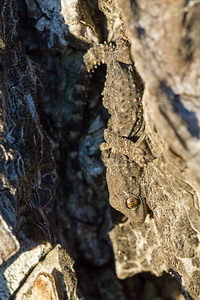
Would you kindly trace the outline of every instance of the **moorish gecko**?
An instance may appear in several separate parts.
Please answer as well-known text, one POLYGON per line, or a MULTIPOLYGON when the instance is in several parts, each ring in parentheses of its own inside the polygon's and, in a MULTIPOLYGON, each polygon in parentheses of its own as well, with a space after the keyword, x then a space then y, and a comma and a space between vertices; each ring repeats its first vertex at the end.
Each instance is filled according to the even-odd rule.
POLYGON ((128 41, 124 39, 120 39, 113 43, 107 44, 107 43, 95 45, 89 49, 84 58, 88 72, 101 63, 106 64, 107 70, 105 86, 103 92, 103 104, 108 110, 111 116, 108 123, 108 127, 103 134, 106 141, 101 146, 103 161, 107 168, 106 175, 109 193, 109 200, 111 205, 116 209, 128 216, 133 224, 140 224, 144 222, 147 211, 145 199, 140 185, 140 181, 144 164, 148 162, 150 158, 147 149, 147 145, 145 139, 144 128, 144 124, 142 116, 142 110, 141 99, 143 91, 143 86, 130 58, 128 41))

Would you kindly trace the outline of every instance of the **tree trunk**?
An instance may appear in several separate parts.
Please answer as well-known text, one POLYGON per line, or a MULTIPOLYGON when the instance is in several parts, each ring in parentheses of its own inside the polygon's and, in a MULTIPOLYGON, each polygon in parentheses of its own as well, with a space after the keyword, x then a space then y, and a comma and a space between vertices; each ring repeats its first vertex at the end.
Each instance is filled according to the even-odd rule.
POLYGON ((0 2, 0 103, 1 165, 0 218, 0 299, 156 299, 181 299, 180 293, 187 299, 199 299, 200 290, 199 285, 200 276, 199 243, 200 224, 199 209, 200 182, 199 167, 200 131, 199 122, 200 116, 199 93, 200 80, 199 45, 199 1, 107 0, 49 0, 5 0, 0 2))

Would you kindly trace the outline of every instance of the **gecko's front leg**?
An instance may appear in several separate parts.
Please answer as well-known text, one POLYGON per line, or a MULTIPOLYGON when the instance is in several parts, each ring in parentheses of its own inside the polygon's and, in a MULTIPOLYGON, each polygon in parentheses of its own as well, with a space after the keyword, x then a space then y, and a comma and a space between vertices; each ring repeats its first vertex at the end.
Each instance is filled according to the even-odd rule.
POLYGON ((145 140, 145 135, 144 133, 140 136, 136 142, 134 142, 130 139, 126 137, 123 137, 119 136, 110 129, 106 129, 104 132, 104 137, 106 141, 112 150, 112 151, 116 153, 119 152, 122 154, 127 156, 131 160, 135 162, 141 167, 142 167, 150 161, 154 159, 149 151, 148 146, 145 140))

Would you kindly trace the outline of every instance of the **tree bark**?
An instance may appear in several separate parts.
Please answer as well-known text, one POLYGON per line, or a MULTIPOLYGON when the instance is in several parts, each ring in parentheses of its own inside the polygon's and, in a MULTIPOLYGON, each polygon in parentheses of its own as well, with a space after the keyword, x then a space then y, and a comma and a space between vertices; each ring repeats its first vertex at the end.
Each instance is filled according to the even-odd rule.
POLYGON ((199 173, 200 155, 199 54, 199 1, 183 1, 101 0, 46 1, 42 0, 5 0, 0 3, 0 105, 1 165, 0 216, 0 299, 153 299, 157 297, 164 299, 179 299, 181 292, 186 299, 200 299, 199 281, 200 277, 199 244, 200 220, 199 213, 200 177, 199 173), (130 279, 125 278, 147 271, 161 278, 161 282, 149 274, 142 274, 130 279), (108 200, 117 211, 110 207, 108 200))

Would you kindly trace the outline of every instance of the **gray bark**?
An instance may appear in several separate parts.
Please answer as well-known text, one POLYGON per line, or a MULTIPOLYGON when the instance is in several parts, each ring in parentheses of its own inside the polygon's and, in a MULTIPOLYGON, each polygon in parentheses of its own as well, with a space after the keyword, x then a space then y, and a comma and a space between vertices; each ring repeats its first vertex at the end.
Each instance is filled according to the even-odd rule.
POLYGON ((199 234, 200 230, 199 203, 200 188, 199 183, 200 144, 199 74, 199 1, 133 1, 113 0, 107 1, 59 0, 55 1, 35 0, 5 0, 0 3, 0 105, 1 165, 0 219, 0 299, 133 299, 179 299, 181 292, 186 299, 199 299, 199 234), (159 279, 148 274, 126 279, 141 272, 149 272, 159 277, 159 279), (119 212, 110 207, 108 200, 119 212), (170 273, 176 280, 165 274, 170 273))

